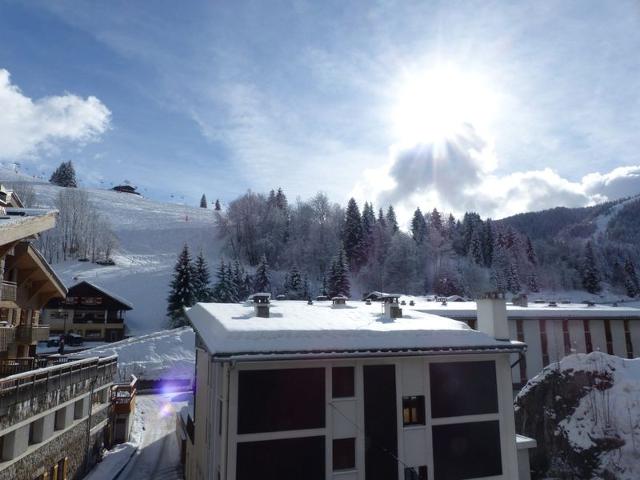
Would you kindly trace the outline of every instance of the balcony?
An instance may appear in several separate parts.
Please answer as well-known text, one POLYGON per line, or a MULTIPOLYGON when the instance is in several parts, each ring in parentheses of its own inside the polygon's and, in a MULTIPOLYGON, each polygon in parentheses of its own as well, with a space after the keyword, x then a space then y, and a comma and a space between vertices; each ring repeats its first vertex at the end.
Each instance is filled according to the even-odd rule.
POLYGON ((0 326, 0 352, 4 352, 8 350, 8 346, 15 341, 15 327, 11 326, 0 326))
POLYGON ((11 301, 15 302, 17 299, 17 284, 14 282, 2 281, 1 285, 0 294, 0 301, 11 301))
POLYGON ((48 340, 49 336, 49 325, 21 325, 16 328, 16 342, 22 344, 32 344, 36 343, 40 341, 44 341, 48 340))

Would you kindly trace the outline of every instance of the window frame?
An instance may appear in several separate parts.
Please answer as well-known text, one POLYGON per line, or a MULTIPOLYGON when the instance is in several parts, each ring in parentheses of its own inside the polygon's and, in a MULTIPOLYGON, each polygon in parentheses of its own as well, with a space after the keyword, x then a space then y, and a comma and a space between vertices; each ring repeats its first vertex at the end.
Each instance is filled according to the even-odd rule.
POLYGON ((403 427, 420 426, 426 426, 426 395, 409 395, 407 396, 402 396, 402 415, 403 427), (407 421, 406 411, 409 411, 410 420, 407 421), (414 419, 413 412, 417 418, 414 419))

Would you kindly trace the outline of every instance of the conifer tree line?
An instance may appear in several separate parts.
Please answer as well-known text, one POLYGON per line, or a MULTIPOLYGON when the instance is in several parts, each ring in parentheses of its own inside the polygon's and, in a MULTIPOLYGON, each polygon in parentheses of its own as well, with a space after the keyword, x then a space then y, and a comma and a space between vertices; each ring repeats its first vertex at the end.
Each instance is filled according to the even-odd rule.
POLYGON ((73 188, 77 188, 77 183, 75 169, 71 161, 66 162, 62 162, 52 174, 49 180, 49 182, 55 185, 63 187, 73 188))
POLYGON ((344 207, 330 201, 324 193, 318 193, 309 200, 290 203, 282 189, 274 189, 265 195, 250 191, 229 203, 225 211, 215 212, 225 254, 251 269, 267 263, 274 277, 286 272, 284 281, 269 281, 270 292, 300 298, 300 290, 313 296, 321 294, 333 295, 340 291, 348 296, 355 284, 361 292, 375 290, 413 294, 434 293, 444 295, 458 294, 473 297, 492 289, 511 294, 538 292, 542 289, 577 290, 598 293, 605 281, 629 295, 640 296, 634 254, 609 250, 606 243, 596 238, 593 242, 577 239, 574 243, 534 240, 504 222, 481 218, 476 212, 467 212, 459 218, 434 208, 426 209, 416 208, 406 231, 399 225, 393 205, 380 207, 367 202, 360 207, 353 197, 344 207), (307 287, 301 288, 299 278, 306 278, 307 287))

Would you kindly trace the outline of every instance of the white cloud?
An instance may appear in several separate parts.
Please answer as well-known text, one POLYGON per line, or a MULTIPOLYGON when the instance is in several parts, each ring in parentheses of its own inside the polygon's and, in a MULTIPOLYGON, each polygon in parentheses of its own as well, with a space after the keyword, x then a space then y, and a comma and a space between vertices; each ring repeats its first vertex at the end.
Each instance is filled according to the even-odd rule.
POLYGON ((0 160, 17 160, 50 148, 62 142, 84 143, 96 139, 109 128, 111 112, 100 100, 90 95, 85 99, 69 93, 63 95, 46 97, 34 100, 24 95, 19 88, 11 83, 10 74, 6 69, 0 69, 0 130, 0 160))
POLYGON ((466 135, 439 147, 423 144, 400 148, 391 148, 390 163, 379 169, 368 169, 351 193, 360 200, 372 200, 380 206, 394 205, 402 222, 406 223, 417 206, 426 211, 434 207, 458 214, 468 211, 476 211, 484 216, 499 218, 521 212, 540 210, 559 206, 578 207, 640 194, 640 165, 617 168, 607 173, 590 173, 578 181, 566 179, 550 168, 502 174, 495 171, 496 162, 492 149, 470 127, 466 135))

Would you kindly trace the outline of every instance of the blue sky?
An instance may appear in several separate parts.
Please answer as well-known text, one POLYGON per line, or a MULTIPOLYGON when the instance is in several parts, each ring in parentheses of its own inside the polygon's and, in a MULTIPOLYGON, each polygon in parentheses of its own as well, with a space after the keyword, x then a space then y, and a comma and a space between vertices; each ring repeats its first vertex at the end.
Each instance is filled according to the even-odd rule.
POLYGON ((408 211, 418 205, 457 211, 473 209, 492 216, 558 204, 581 205, 640 191, 640 16, 638 1, 460 2, 253 1, 237 2, 191 1, 86 2, 72 1, 7 1, 0 3, 0 68, 7 72, 0 96, 0 126, 14 147, 0 147, 0 162, 20 162, 22 172, 47 174, 62 160, 73 159, 86 186, 102 186, 129 180, 149 196, 164 200, 196 202, 204 191, 209 199, 229 200, 249 189, 264 191, 281 185, 291 198, 307 198, 320 189, 342 204, 352 194, 380 205, 391 202, 408 211), (454 68, 462 89, 474 92, 476 79, 484 85, 474 97, 489 96, 496 108, 482 129, 470 119, 474 139, 439 156, 419 138, 403 144, 394 113, 406 83, 444 65, 454 68), (3 121, 8 109, 21 114, 3 121))

